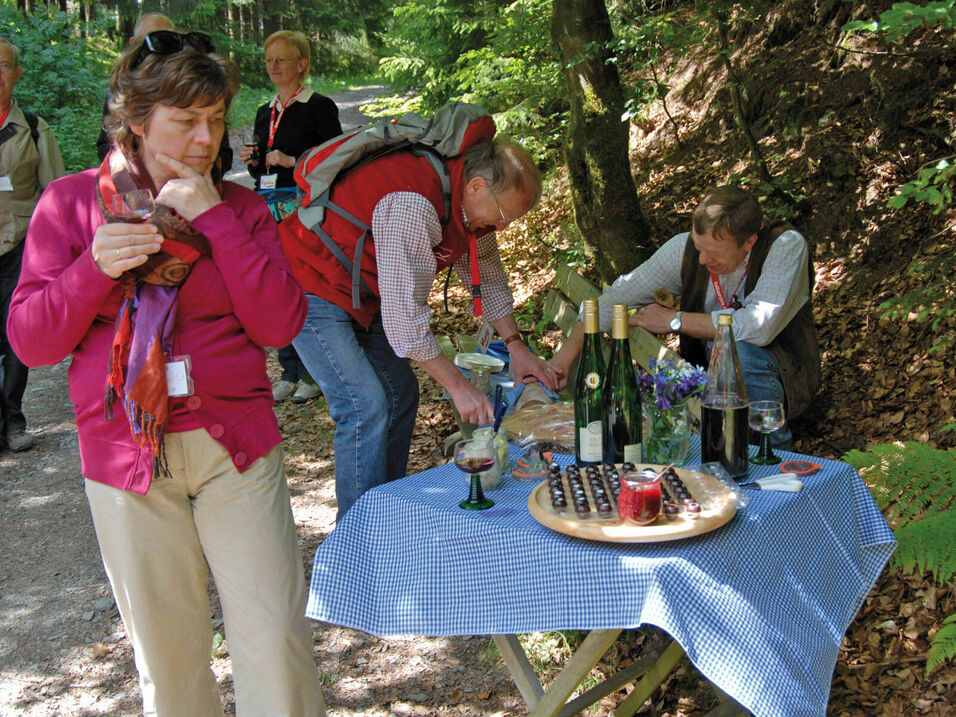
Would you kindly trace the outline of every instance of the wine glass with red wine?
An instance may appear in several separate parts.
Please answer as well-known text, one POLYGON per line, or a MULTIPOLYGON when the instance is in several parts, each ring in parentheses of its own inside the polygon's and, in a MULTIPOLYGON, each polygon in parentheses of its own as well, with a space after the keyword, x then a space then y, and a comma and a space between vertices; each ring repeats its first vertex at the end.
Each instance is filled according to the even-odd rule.
POLYGON ((484 496, 480 474, 494 467, 496 457, 493 442, 489 441, 481 441, 463 440, 456 443, 454 453, 454 458, 456 466, 471 477, 468 498, 459 504, 461 508, 471 510, 483 510, 493 506, 494 502, 484 496))
POLYGON ((118 220, 129 223, 144 223, 149 219, 155 210, 155 204, 151 189, 139 189, 116 194, 112 197, 113 213, 118 220))

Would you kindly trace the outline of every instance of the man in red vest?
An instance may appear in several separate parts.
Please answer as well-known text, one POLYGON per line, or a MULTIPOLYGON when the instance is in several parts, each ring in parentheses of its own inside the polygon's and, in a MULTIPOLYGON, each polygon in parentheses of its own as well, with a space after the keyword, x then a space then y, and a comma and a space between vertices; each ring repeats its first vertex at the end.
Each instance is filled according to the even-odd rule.
POLYGON ((436 274, 453 265, 466 285, 472 285, 473 269, 477 269, 482 315, 505 340, 516 380, 539 380, 552 390, 556 382, 549 366, 526 349, 514 320, 512 296, 500 260, 494 234, 534 207, 541 194, 541 179, 530 157, 516 145, 491 140, 490 134, 447 163, 451 181, 450 211, 446 213, 441 179, 426 159, 404 150, 391 153, 350 171, 332 188, 331 201, 371 228, 371 239, 362 240, 363 230, 339 213, 328 211, 321 227, 348 258, 359 254, 363 294, 359 303, 353 300, 353 275, 312 232, 289 232, 287 224, 279 227, 293 273, 307 292, 310 310, 304 328, 293 344, 311 375, 317 380, 336 424, 335 447, 336 494, 339 518, 370 487, 404 476, 420 391, 408 359, 414 361, 449 392, 464 422, 487 424, 493 419, 491 401, 473 387, 441 351, 429 327, 430 312, 427 299, 436 274))

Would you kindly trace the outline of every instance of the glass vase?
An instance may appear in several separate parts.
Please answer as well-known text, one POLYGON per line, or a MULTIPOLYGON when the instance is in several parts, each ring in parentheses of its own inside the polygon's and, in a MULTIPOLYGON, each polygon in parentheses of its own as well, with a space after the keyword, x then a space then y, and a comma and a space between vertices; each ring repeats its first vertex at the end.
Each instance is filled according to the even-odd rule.
POLYGON ((667 409, 659 409, 652 403, 645 399, 643 406, 644 425, 642 449, 642 462, 647 463, 666 465, 674 464, 679 466, 686 463, 690 449, 690 423, 686 404, 682 403, 667 409))

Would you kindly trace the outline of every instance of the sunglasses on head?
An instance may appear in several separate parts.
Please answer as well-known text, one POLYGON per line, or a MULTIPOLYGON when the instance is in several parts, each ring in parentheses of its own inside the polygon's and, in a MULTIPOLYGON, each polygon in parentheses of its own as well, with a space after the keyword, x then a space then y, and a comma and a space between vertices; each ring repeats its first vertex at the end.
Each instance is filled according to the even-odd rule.
POLYGON ((182 33, 169 30, 161 30, 148 33, 144 37, 144 41, 132 65, 133 70, 139 66, 149 54, 166 55, 174 54, 188 46, 207 54, 215 52, 215 48, 211 37, 203 33, 194 32, 182 33))

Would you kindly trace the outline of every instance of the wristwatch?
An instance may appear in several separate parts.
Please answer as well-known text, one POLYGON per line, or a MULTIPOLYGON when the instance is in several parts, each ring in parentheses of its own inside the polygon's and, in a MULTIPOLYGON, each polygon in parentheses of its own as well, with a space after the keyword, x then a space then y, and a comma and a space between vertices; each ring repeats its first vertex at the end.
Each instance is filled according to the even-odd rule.
POLYGON ((681 317, 684 312, 682 311, 677 311, 673 319, 669 323, 669 327, 673 332, 678 333, 681 331, 682 323, 681 317))

